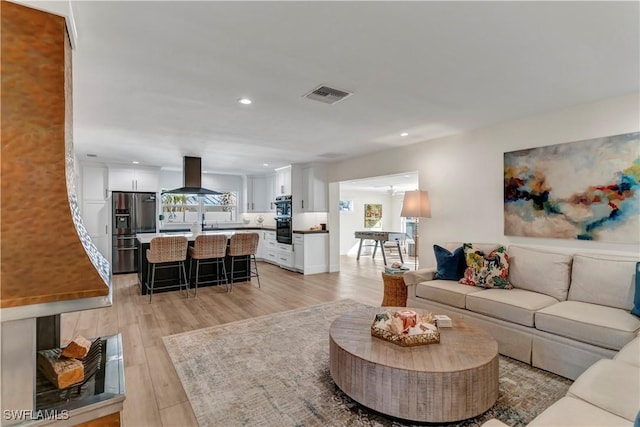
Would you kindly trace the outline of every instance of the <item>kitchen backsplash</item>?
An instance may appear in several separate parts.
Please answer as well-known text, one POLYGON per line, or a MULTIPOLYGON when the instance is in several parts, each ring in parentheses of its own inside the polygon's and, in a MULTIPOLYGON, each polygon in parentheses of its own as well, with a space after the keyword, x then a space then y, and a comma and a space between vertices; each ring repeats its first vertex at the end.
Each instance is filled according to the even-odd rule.
MULTIPOLYGON (((276 225, 274 212, 267 212, 263 213, 244 213, 240 214, 239 221, 233 222, 229 222, 222 219, 211 218, 208 216, 206 222, 206 226, 214 226, 227 227, 231 226, 244 227, 254 227, 258 226, 275 227, 276 225), (258 217, 262 217, 262 223, 257 221, 258 217)), ((307 230, 314 226, 327 223, 327 213, 305 213, 303 214, 295 214, 293 217, 293 230, 307 230)), ((194 221, 200 223, 197 219, 195 215, 189 216, 188 213, 184 221, 180 218, 176 218, 180 220, 168 221, 165 214, 165 220, 160 222, 160 229, 190 228, 194 221)))

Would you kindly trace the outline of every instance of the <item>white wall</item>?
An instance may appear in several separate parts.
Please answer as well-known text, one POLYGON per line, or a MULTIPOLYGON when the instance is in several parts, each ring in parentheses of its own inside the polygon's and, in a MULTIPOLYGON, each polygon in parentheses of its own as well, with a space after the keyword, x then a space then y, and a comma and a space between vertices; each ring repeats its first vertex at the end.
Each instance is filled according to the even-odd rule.
POLYGON ((353 255, 357 254, 358 247, 360 240, 353 237, 356 231, 368 230, 372 228, 365 228, 364 223, 364 204, 382 204, 382 226, 377 228, 373 228, 374 230, 395 231, 397 232, 402 231, 400 214, 402 206, 403 195, 399 194, 392 196, 386 193, 361 191, 348 191, 342 190, 340 193, 340 200, 353 200, 354 212, 340 212, 340 225, 339 229, 340 243, 340 255, 349 254, 353 255))
MULTIPOLYGON (((435 265, 431 246, 436 242, 457 241, 513 243, 552 248, 566 252, 601 252, 637 255, 640 250, 637 244, 618 244, 589 241, 516 237, 505 237, 503 230, 503 154, 508 151, 640 131, 640 92, 522 119, 486 128, 377 153, 359 158, 330 164, 329 182, 336 182, 404 172, 408 170, 419 170, 419 189, 429 191, 433 218, 421 220, 419 231, 420 237, 419 256, 422 268, 435 265)), ((335 266, 339 242, 334 237, 331 241, 331 262, 335 266)), ((330 202, 333 210, 338 202, 334 193, 330 202)))

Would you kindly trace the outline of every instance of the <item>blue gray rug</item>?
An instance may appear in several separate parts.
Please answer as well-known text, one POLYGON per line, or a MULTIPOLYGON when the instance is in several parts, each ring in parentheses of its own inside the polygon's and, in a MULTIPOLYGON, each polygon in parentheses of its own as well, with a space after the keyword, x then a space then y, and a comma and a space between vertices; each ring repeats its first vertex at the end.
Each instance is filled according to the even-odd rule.
MULTIPOLYGON (((279 313, 165 337, 164 342, 185 390, 200 426, 396 426, 415 425, 376 413, 356 403, 338 389, 331 379, 328 367, 328 332, 331 322, 342 314, 367 307, 351 300, 340 301, 279 313)), ((497 418, 513 427, 523 426, 566 393, 571 381, 500 355, 499 399, 489 411, 479 417, 448 425, 455 426, 479 426, 488 419, 497 418)))

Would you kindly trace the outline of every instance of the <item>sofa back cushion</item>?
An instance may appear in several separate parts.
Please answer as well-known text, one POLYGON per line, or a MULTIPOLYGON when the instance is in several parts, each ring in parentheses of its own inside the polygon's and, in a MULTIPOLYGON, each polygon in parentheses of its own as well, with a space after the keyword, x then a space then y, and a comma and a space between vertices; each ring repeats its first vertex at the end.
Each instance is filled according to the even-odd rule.
POLYGON ((516 288, 542 293, 564 302, 568 296, 571 274, 572 256, 513 245, 508 248, 509 261, 509 281, 516 288))
MULTIPOLYGON (((503 245, 496 243, 471 243, 474 249, 478 250, 486 254, 488 254, 503 245)), ((465 242, 448 242, 441 245, 447 249, 452 252, 457 248, 462 247, 465 242)))
POLYGON ((637 259, 635 258, 607 255, 576 254, 573 259, 572 278, 568 296, 568 300, 572 300, 598 304, 628 310, 632 309, 633 303, 635 274, 637 259))

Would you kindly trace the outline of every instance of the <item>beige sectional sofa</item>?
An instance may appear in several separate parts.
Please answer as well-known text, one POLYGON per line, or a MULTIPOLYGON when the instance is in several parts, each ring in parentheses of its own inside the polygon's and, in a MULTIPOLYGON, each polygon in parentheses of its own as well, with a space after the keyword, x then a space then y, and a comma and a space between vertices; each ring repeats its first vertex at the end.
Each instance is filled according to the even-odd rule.
MULTIPOLYGON (((634 426, 634 420, 638 420, 640 408, 640 336, 627 344, 612 359, 601 359, 590 367, 576 379, 569 389, 566 395, 544 411, 527 425, 532 427, 551 426, 634 426)), ((507 425, 498 420, 494 419, 483 424, 483 427, 498 427, 507 425)))
MULTIPOLYGON (((450 280, 433 280, 435 268, 406 272, 404 278, 408 291, 407 306, 428 309, 437 314, 446 314, 454 318, 459 317, 480 326, 493 335, 499 345, 500 353, 574 380, 589 367, 602 358, 611 358, 626 344, 635 338, 640 331, 640 319, 630 313, 632 307, 637 258, 588 254, 566 254, 513 245, 506 250, 509 256, 509 280, 515 289, 488 289, 460 284, 450 280)), ((488 255, 498 244, 473 244, 488 255)), ((462 243, 449 243, 443 246, 452 251, 462 243)))

